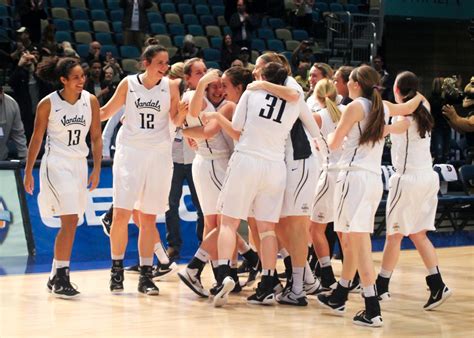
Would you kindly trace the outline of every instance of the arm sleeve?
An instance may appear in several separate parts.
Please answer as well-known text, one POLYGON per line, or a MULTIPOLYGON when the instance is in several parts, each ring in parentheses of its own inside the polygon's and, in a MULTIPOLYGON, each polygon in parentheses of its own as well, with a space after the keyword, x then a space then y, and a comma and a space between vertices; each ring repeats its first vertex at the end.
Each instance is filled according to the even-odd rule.
POLYGON ((10 136, 15 145, 17 149, 19 159, 20 158, 25 158, 27 154, 27 143, 23 124, 21 119, 19 105, 15 102, 13 102, 14 118, 11 131, 10 136))
POLYGON ((245 91, 239 101, 236 107, 232 120, 232 128, 238 131, 242 131, 243 128, 246 120, 247 115, 248 103, 249 92, 245 91))
POLYGON ((320 134, 320 129, 314 119, 307 105, 302 98, 300 98, 299 103, 300 108, 300 112, 299 117, 303 124, 310 134, 312 138, 317 138, 320 134))
POLYGON ((118 124, 120 120, 120 119, 124 113, 124 108, 122 108, 120 112, 116 114, 110 119, 109 119, 104 128, 102 135, 103 142, 103 146, 102 155, 105 157, 110 157, 110 153, 111 141, 114 134, 114 131, 118 124))

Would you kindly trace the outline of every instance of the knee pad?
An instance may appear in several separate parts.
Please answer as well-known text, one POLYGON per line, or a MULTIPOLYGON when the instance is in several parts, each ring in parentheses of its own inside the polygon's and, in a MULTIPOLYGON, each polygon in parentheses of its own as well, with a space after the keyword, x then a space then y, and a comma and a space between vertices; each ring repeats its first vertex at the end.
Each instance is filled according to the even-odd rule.
POLYGON ((271 230, 269 231, 267 231, 259 233, 260 240, 262 240, 267 237, 276 237, 276 235, 275 231, 271 230))

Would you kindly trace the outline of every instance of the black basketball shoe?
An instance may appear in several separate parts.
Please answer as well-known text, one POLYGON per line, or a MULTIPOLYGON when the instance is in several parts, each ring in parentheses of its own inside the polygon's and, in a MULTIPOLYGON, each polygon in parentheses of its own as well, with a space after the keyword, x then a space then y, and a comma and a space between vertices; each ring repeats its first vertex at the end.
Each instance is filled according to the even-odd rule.
POLYGON ((452 291, 446 286, 442 280, 441 276, 438 272, 438 274, 430 275, 426 277, 426 281, 430 290, 430 296, 427 302, 424 306, 424 310, 431 310, 439 306, 448 298, 452 295, 452 291))
POLYGON ((275 305, 276 303, 274 288, 274 276, 262 276, 262 279, 260 283, 259 282, 256 291, 255 289, 255 293, 247 298, 248 303, 252 304, 263 305, 275 305))
POLYGON ((379 303, 377 295, 372 297, 364 297, 365 303, 365 310, 359 311, 353 319, 353 323, 357 325, 373 327, 379 327, 383 326, 383 322, 379 303))
POLYGON ((154 296, 159 295, 159 289, 154 283, 152 279, 153 275, 153 267, 151 266, 140 266, 140 273, 138 285, 138 291, 143 294, 151 296, 154 296))
POLYGON ((112 293, 118 293, 123 292, 124 288, 123 284, 124 280, 124 276, 123 261, 119 260, 115 261, 113 261, 113 265, 111 269, 109 286, 112 293))
POLYGON ((319 294, 317 297, 318 302, 324 307, 330 309, 334 314, 341 315, 345 314, 345 304, 348 298, 349 288, 343 287, 341 284, 337 283, 337 287, 329 293, 323 294, 319 294))
POLYGON ((56 297, 65 299, 69 299, 78 297, 80 293, 76 289, 76 288, 71 285, 69 275, 69 270, 68 266, 63 268, 58 268, 56 272, 56 276, 52 290, 52 292, 56 297))
POLYGON ((104 234, 106 234, 106 236, 110 237, 110 234, 113 217, 113 206, 111 206, 109 210, 105 213, 100 216, 100 218, 104 234))
POLYGON ((163 280, 171 276, 178 271, 178 265, 174 262, 169 261, 171 262, 167 264, 158 264, 156 268, 153 271, 153 280, 163 280))

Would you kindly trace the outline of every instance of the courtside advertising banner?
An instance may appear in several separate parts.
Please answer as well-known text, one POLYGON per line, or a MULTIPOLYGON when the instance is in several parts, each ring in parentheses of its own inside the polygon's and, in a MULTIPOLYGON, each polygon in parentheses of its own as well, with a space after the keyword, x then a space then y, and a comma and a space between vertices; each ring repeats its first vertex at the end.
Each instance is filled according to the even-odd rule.
MULTIPOLYGON (((99 217, 107 211, 112 202, 112 167, 102 167, 99 187, 88 194, 88 200, 85 214, 80 218, 73 248, 72 260, 110 259, 110 245, 109 238, 104 234, 99 217)), ((60 218, 49 218, 41 216, 38 204, 39 182, 39 168, 34 168, 33 173, 35 184, 35 189, 33 195, 26 195, 35 242, 37 255, 52 255, 56 235, 60 227, 60 218)), ((191 196, 188 186, 184 185, 180 204, 179 213, 181 221, 181 234, 183 241, 183 246, 181 250, 181 256, 191 256, 197 247, 196 228, 197 215, 191 200, 191 196)), ((131 218, 129 225, 129 239, 127 249, 126 258, 138 257, 137 249, 138 229, 131 218)), ((165 215, 158 215, 156 223, 164 244, 166 242, 165 215)))
POLYGON ((27 256, 28 254, 27 243, 21 210, 20 197, 18 191, 17 183, 14 169, 0 169, 0 257, 14 257, 27 256))

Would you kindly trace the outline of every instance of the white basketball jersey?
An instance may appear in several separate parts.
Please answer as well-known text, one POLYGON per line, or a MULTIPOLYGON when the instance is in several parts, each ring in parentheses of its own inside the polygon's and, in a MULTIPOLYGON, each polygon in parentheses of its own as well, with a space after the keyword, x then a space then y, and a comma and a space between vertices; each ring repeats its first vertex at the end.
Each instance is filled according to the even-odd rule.
POLYGON ((171 105, 171 97, 169 79, 164 77, 154 86, 150 89, 146 89, 142 83, 138 74, 127 76, 128 86, 128 90, 126 100, 124 118, 124 123, 119 132, 118 138, 118 142, 122 144, 129 145, 141 148, 153 148, 161 145, 164 143, 170 143, 171 139, 169 124, 169 113, 171 105))
MULTIPOLYGON (((330 152, 327 140, 330 133, 334 132, 337 126, 337 122, 333 121, 330 114, 326 107, 317 112, 320 116, 322 122, 320 130, 320 135, 317 139, 319 150, 320 157, 323 169, 332 170, 337 168, 337 164, 341 157, 342 153, 342 149, 338 149, 330 152)), ((342 112, 346 111, 345 110, 346 106, 342 105, 337 105, 338 109, 342 112)))
MULTIPOLYGON (((413 117, 407 117, 410 121, 409 129, 405 133, 399 134, 391 134, 390 136, 392 143, 391 152, 392 162, 398 173, 403 173, 408 169, 423 169, 432 170, 432 159, 430 151, 431 136, 429 132, 426 133, 424 138, 421 138, 418 129, 418 124, 414 121, 413 117)), ((392 117, 392 123, 395 123, 398 119, 398 117, 392 117)))
POLYGON ((86 137, 89 131, 92 117, 92 113, 90 101, 90 92, 83 90, 75 104, 71 105, 61 95, 59 90, 48 95, 51 104, 51 108, 48 121, 46 142, 45 149, 46 154, 56 154, 67 157, 72 157, 76 158, 87 157, 89 149, 86 143, 86 137))
MULTIPOLYGON (((224 133, 221 129, 216 135, 208 139, 196 139, 197 145, 198 145, 197 154, 207 158, 218 158, 229 157, 232 150, 227 140, 225 138, 224 133)), ((201 112, 212 112, 217 111, 228 102, 224 100, 216 107, 204 96, 204 101, 206 104, 205 108, 200 112, 198 117, 194 117, 189 114, 186 115, 186 119, 185 128, 199 127, 204 125, 201 118, 201 112)), ((187 91, 183 97, 182 101, 187 102, 191 100, 194 91, 187 91)))
MULTIPOLYGON (((354 124, 346 137, 345 141, 344 141, 342 154, 338 164, 338 167, 342 170, 360 169, 367 170, 380 175, 380 171, 381 159, 383 151, 384 142, 383 138, 377 142, 372 147, 372 142, 366 143, 362 145, 359 144, 362 133, 367 127, 367 119, 372 105, 371 101, 362 97, 360 97, 354 100, 362 104, 364 114, 364 119, 354 124)), ((389 111, 385 105, 384 106, 385 123, 388 123, 389 111)))
POLYGON ((285 144, 294 123, 300 114, 299 101, 291 103, 277 97, 263 90, 245 91, 240 99, 235 111, 232 122, 233 129, 242 131, 239 141, 235 147, 235 151, 249 154, 273 161, 279 161, 284 159, 285 151, 285 144))

